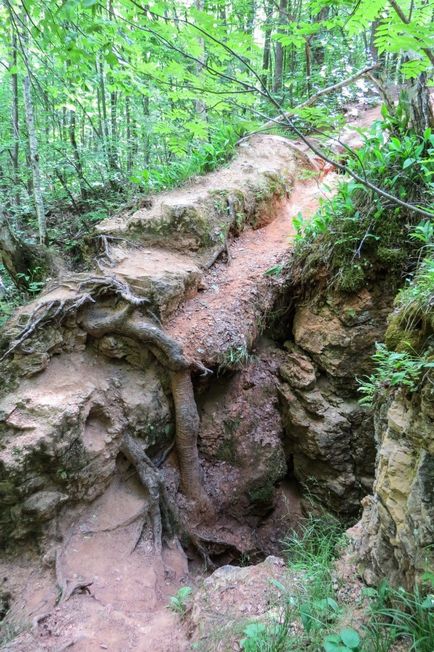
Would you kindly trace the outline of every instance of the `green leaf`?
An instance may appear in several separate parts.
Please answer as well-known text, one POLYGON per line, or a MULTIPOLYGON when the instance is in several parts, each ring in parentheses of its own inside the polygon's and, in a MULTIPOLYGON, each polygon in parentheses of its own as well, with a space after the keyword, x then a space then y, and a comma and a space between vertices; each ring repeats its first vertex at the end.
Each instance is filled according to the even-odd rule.
POLYGON ((340 631, 340 636, 345 645, 352 650, 357 649, 360 644, 361 640, 359 635, 357 631, 351 628, 345 628, 340 631))
POLYGON ((414 163, 416 162, 416 159, 412 158, 406 158, 403 164, 403 169, 405 169, 409 167, 414 163))

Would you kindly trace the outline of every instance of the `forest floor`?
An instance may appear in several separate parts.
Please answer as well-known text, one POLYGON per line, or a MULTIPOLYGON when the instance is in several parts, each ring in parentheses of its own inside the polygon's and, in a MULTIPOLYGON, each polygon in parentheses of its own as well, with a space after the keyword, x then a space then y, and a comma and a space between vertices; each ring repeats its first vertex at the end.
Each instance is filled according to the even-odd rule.
MULTIPOLYGON (((183 585, 193 585, 200 579, 189 574, 188 561, 183 551, 176 545, 164 549, 162 558, 155 558, 151 551, 151 542, 140 540, 143 511, 143 490, 134 478, 127 477, 124 469, 119 469, 107 491, 73 521, 56 565, 58 570, 57 585, 63 586, 63 596, 56 596, 49 558, 46 567, 35 568, 31 558, 13 566, 8 562, 0 561, 0 573, 3 578, 14 577, 15 591, 21 592, 26 609, 33 617, 33 627, 22 632, 18 638, 1 648, 10 652, 59 652, 70 649, 76 652, 99 652, 104 649, 113 652, 182 652, 191 648, 188 636, 178 616, 168 609, 169 598, 183 585), (73 582, 84 576, 93 576, 93 582, 86 587, 73 582)), ((306 220, 314 214, 322 198, 332 194, 340 177, 330 169, 325 168, 314 178, 300 170, 291 195, 268 220, 264 227, 255 230, 247 229, 229 243, 227 260, 215 263, 205 275, 195 296, 185 302, 167 323, 166 330, 181 343, 186 354, 194 358, 206 351, 225 349, 226 339, 240 330, 240 319, 246 320, 250 306, 254 307, 260 284, 265 272, 277 265, 292 245, 294 234, 293 218, 301 212, 306 220)), ((345 133, 345 142, 354 145, 358 137, 353 127, 366 126, 379 116, 378 108, 363 112, 345 133)), ((14 612, 20 612, 18 602, 14 612)))

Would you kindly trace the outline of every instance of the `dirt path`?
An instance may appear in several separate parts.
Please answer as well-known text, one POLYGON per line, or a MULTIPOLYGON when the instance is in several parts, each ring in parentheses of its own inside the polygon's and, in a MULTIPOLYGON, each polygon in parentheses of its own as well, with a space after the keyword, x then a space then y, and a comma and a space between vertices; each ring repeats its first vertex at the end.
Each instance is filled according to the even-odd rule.
MULTIPOLYGON (((318 208, 322 199, 332 195, 340 179, 328 164, 324 167, 321 161, 313 157, 314 162, 320 170, 318 178, 302 181, 303 171, 298 176, 288 201, 279 208, 275 216, 271 216, 268 224, 257 230, 246 230, 230 243, 228 260, 214 265, 204 277, 197 295, 184 303, 165 325, 167 332, 182 344, 185 353, 192 358, 200 359, 206 364, 224 364, 225 358, 241 355, 251 346, 260 332, 263 316, 267 311, 267 296, 268 284, 265 272, 275 266, 292 245, 292 240, 295 234, 293 219, 300 212, 305 220, 311 218, 318 208)), ((381 116, 379 106, 363 111, 342 129, 339 139, 349 147, 360 147, 364 140, 357 129, 368 126, 381 116)), ((303 143, 295 141, 295 145, 301 152, 310 154, 308 147, 303 143)), ((345 149, 339 144, 336 148, 336 156, 345 149)))
POLYGON ((337 175, 330 173, 320 183, 317 179, 306 181, 298 180, 289 199, 267 225, 257 230, 246 230, 231 243, 229 263, 221 261, 214 265, 205 276, 198 294, 184 304, 165 326, 168 333, 182 344, 185 353, 192 358, 199 358, 209 362, 217 352, 228 352, 228 345, 242 347, 250 345, 256 336, 255 320, 257 316, 256 305, 261 285, 265 282, 264 273, 278 262, 291 245, 295 232, 293 220, 301 211, 305 220, 312 216, 318 208, 321 198, 330 196, 332 188, 336 185, 337 175))
MULTIPOLYGON (((153 557, 149 542, 141 534, 146 497, 141 486, 123 469, 118 469, 105 493, 79 512, 71 514, 58 538, 63 544, 57 547, 57 566, 63 577, 57 577, 57 584, 64 590, 57 607, 53 579, 54 560, 46 553, 43 566, 35 559, 26 560, 19 571, 23 602, 16 606, 34 617, 33 628, 2 648, 8 652, 60 652, 68 649, 79 652, 96 652, 103 649, 112 652, 182 652, 190 648, 187 636, 178 618, 166 608, 170 597, 183 585, 191 583, 186 556, 177 546, 164 548, 162 559, 153 557)), ((246 351, 260 332, 262 318, 272 306, 276 293, 269 289, 276 280, 264 273, 281 261, 292 244, 294 233, 293 219, 300 211, 306 220, 315 213, 322 198, 332 195, 339 178, 335 173, 324 169, 321 179, 302 180, 301 170, 290 197, 269 219, 269 223, 257 230, 247 229, 229 243, 229 261, 218 261, 203 277, 197 293, 183 304, 165 325, 165 330, 181 343, 187 356, 213 363, 223 362, 220 356, 238 348, 238 352, 246 351)), ((183 273, 199 277, 199 270, 176 254, 166 259, 159 249, 148 262, 139 249, 134 259, 143 274, 154 268, 158 256, 172 274, 174 259, 183 273)), ((364 113, 355 124, 368 124, 379 114, 377 109, 364 113)), ((19 569, 0 564, 1 576, 6 577, 19 569)), ((355 136, 351 128, 347 133, 346 141, 355 136)), ((292 508, 296 512, 298 497, 292 508)), ((289 499, 294 497, 290 490, 289 499)))

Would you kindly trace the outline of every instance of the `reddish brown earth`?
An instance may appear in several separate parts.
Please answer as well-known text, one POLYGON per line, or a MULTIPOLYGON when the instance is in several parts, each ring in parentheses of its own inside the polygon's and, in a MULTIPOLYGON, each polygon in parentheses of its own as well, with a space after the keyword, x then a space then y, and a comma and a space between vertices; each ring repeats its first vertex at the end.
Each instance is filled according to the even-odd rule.
POLYGON ((193 298, 184 304, 166 326, 168 333, 181 342, 186 354, 193 358, 201 358, 206 361, 210 359, 216 351, 225 351, 230 343, 237 342, 237 335, 244 332, 255 334, 256 305, 258 296, 258 288, 264 280, 264 273, 278 263, 290 246, 295 233, 293 219, 300 212, 308 219, 317 209, 321 198, 330 196, 330 190, 336 183, 337 175, 330 173, 325 180, 297 181, 290 197, 279 209, 275 215, 270 215, 270 222, 259 229, 245 231, 230 244, 230 263, 221 261, 215 264, 204 278, 201 291, 193 298))
MULTIPOLYGON (((13 606, 18 622, 20 612, 30 614, 34 626, 25 629, 18 638, 2 647, 7 652, 60 652, 67 649, 76 652, 130 652, 180 652, 191 649, 187 634, 180 619, 167 608, 169 599, 181 586, 197 582, 189 573, 186 555, 176 544, 164 548, 162 558, 153 556, 149 540, 141 537, 144 497, 142 487, 121 468, 104 494, 90 505, 70 516, 70 521, 63 524, 65 530, 57 534, 64 542, 57 554, 57 584, 63 588, 63 595, 56 596, 52 575, 53 560, 47 552, 43 565, 35 566, 35 559, 29 556, 13 563, 0 561, 0 570, 4 588, 13 580, 15 592, 23 597, 13 606)), ((336 185, 338 175, 324 168, 320 179, 297 180, 290 198, 267 216, 268 223, 256 230, 246 230, 230 243, 230 263, 219 261, 209 270, 197 294, 181 306, 167 325, 167 331, 183 344, 186 353, 195 358, 210 359, 212 352, 228 350, 228 342, 244 343, 236 337, 245 333, 255 337, 258 293, 268 281, 264 273, 279 262, 291 246, 294 234, 293 219, 300 211, 306 220, 314 214, 322 197, 328 196, 336 185)), ((292 512, 298 513, 298 497, 291 487, 282 485, 276 510, 283 515, 289 503, 292 512)), ((375 108, 358 119, 357 126, 368 124, 379 115, 375 108)), ((265 523, 263 535, 272 536, 265 523)), ((347 141, 355 136, 350 130, 347 141)))

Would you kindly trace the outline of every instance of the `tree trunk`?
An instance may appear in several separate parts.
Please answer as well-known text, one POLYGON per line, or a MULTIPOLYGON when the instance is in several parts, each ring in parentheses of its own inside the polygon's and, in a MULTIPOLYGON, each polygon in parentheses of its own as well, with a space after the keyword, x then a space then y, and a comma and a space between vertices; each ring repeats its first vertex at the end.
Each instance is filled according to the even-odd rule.
MULTIPOLYGON (((275 49, 275 59, 274 76, 273 91, 276 93, 281 93, 283 86, 284 48, 280 42, 277 42, 275 49)), ((288 0, 279 0, 279 14, 278 18, 279 22, 279 32, 282 33, 281 25, 283 25, 286 21, 287 14, 288 0)))
POLYGON ((266 18, 265 20, 264 29, 265 32, 264 39, 263 60, 262 65, 263 73, 262 77, 262 81, 265 86, 268 86, 268 81, 271 65, 271 41, 272 27, 273 5, 272 1, 268 0, 265 5, 264 9, 266 18))
MULTIPOLYGON (((319 34, 314 35, 311 43, 312 59, 313 64, 319 68, 324 64, 325 56, 325 46, 320 42, 318 42, 318 38, 321 35, 319 34)), ((314 22, 317 23, 321 22, 327 19, 329 12, 330 7, 325 5, 318 13, 314 18, 314 22)))
POLYGON ((44 250, 39 247, 25 243, 16 236, 11 229, 8 220, 0 207, 0 260, 16 287, 22 290, 26 290, 28 285, 28 278, 35 267, 39 267, 44 271, 48 271, 52 265, 52 261, 47 251, 44 250))
POLYGON ((84 188, 85 180, 83 174, 83 170, 80 156, 77 144, 76 135, 76 118, 75 111, 70 110, 69 131, 69 137, 72 149, 74 161, 74 165, 76 170, 80 189, 80 195, 82 198, 85 194, 85 190, 84 188))
POLYGON ((40 172, 38 144, 34 120, 33 104, 32 100, 30 74, 28 56, 27 51, 23 50, 23 55, 26 63, 27 71, 23 81, 24 91, 24 98, 25 116, 28 135, 30 160, 33 184, 33 195, 38 223, 39 237, 39 241, 42 245, 47 243, 46 218, 41 183, 41 176, 40 172))
MULTIPOLYGON (((11 75, 12 105, 12 122, 11 120, 13 142, 11 150, 11 155, 13 171, 14 197, 14 202, 17 209, 20 206, 21 200, 19 188, 20 184, 19 169, 19 106, 18 83, 18 75, 16 70, 11 75)), ((16 69, 17 62, 17 42, 16 35, 12 34, 12 66, 16 69)))
POLYGON ((422 135, 427 128, 434 128, 434 121, 433 110, 431 102, 429 90, 427 86, 427 78, 426 73, 422 73, 416 80, 411 80, 404 94, 405 100, 408 104, 409 115, 410 119, 410 124, 417 134, 422 135))

